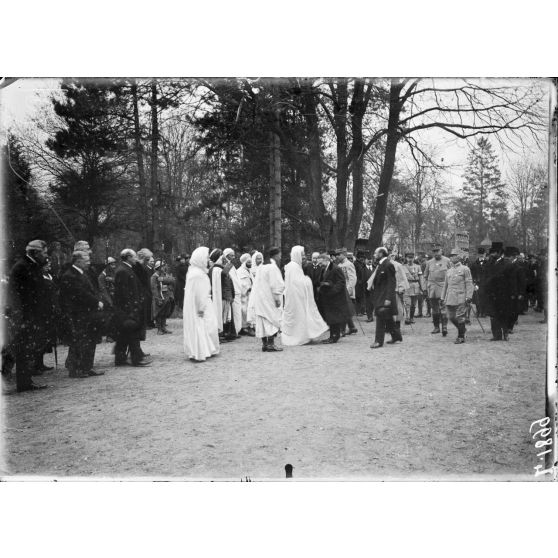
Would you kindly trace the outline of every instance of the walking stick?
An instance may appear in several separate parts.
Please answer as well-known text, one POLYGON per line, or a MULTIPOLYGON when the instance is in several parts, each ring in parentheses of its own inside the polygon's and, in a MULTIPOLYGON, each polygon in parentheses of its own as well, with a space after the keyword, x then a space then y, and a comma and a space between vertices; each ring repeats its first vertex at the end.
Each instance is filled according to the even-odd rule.
POLYGON ((470 304, 469 302, 468 307, 473 310, 473 313, 483 332, 483 333, 487 333, 486 332, 481 322, 475 309, 473 308, 471 302, 470 304))
POLYGON ((358 317, 359 316, 355 314, 355 318, 358 323, 363 335, 365 336, 366 335, 360 321, 358 317))

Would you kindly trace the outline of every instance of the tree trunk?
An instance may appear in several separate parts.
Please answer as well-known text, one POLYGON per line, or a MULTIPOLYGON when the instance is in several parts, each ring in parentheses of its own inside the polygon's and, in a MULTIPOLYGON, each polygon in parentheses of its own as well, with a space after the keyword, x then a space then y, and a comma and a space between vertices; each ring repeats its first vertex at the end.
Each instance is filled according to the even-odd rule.
POLYGON ((397 147, 400 136, 398 126, 402 103, 399 95, 404 84, 392 80, 390 88, 390 103, 384 160, 380 177, 376 202, 371 230, 368 242, 369 250, 373 250, 382 244, 388 198, 392 176, 394 170, 397 147))
POLYGON ((133 106, 134 132, 134 147, 138 169, 138 179, 140 192, 141 208, 141 216, 142 242, 151 245, 153 240, 150 234, 149 219, 149 199, 146 181, 144 164, 143 147, 141 141, 141 132, 139 116, 139 109, 137 83, 133 79, 131 87, 133 106))
POLYGON ((308 165, 306 174, 310 193, 312 210, 320 228, 321 235, 326 245, 326 249, 335 248, 338 241, 335 223, 331 215, 328 213, 323 200, 322 189, 322 168, 319 131, 316 99, 311 84, 303 83, 301 97, 302 95, 303 112, 306 123, 306 127, 308 147, 308 165))
POLYGON ((151 153, 150 157, 151 175, 150 187, 152 204, 152 243, 149 247, 153 249, 155 243, 160 241, 160 235, 159 201, 158 182, 158 147, 159 139, 158 120, 157 85, 155 79, 151 83, 151 153))
MULTIPOLYGON (((338 239, 341 243, 345 242, 347 231, 347 187, 349 175, 349 159, 347 153, 347 128, 348 84, 347 78, 339 78, 337 82, 337 87, 333 107, 336 138, 337 167, 336 186, 336 218, 338 239)), ((336 91, 335 90, 332 84, 332 91, 336 91)))
POLYGON ((363 214, 363 183, 364 161, 364 150, 362 126, 367 103, 364 92, 364 81, 360 79, 355 80, 353 96, 350 109, 351 115, 351 129, 353 137, 350 156, 353 163, 352 170, 353 183, 352 202, 352 208, 348 230, 345 241, 350 250, 353 250, 357 239, 363 214))
POLYGON ((270 235, 270 246, 274 246, 281 247, 282 241, 282 201, 281 178, 281 167, 280 138, 276 133, 269 132, 270 144, 270 209, 269 213, 270 235))

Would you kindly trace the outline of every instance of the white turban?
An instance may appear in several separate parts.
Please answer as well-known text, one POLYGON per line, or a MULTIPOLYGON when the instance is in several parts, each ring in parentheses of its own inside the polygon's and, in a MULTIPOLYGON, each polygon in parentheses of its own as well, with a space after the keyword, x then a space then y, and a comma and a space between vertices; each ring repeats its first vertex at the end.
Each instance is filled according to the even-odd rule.
POLYGON ((226 248, 223 253, 223 254, 226 258, 228 255, 233 255, 235 254, 234 250, 230 248, 226 248))

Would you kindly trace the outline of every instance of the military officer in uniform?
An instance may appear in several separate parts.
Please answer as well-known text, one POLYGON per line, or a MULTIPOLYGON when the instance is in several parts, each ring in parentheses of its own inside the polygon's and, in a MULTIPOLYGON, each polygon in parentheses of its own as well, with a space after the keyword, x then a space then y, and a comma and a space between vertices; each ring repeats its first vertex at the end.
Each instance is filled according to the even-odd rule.
POLYGON ((435 245, 433 248, 433 257, 426 264, 424 272, 424 278, 426 282, 427 294, 431 303, 432 315, 434 327, 432 334, 440 333, 440 325, 441 323, 443 336, 447 336, 447 322, 448 320, 445 306, 442 299, 442 291, 445 281, 447 271, 451 267, 451 263, 449 259, 441 254, 441 246, 435 245))
POLYGON ((471 302, 473 294, 473 283, 471 273, 468 267, 462 264, 462 257, 457 249, 453 249, 450 255, 451 262, 454 266, 447 271, 441 297, 447 309, 449 320, 454 324, 458 331, 458 336, 454 344, 461 344, 465 342, 466 321, 467 307, 471 302))
MULTIPOLYGON (((403 267, 409 286, 404 295, 405 304, 409 310, 409 314, 405 320, 406 325, 414 323, 415 310, 418 296, 421 294, 424 288, 422 270, 420 265, 414 263, 414 253, 409 252, 405 254, 406 261, 403 267)), ((420 313, 422 316, 422 311, 420 313)))

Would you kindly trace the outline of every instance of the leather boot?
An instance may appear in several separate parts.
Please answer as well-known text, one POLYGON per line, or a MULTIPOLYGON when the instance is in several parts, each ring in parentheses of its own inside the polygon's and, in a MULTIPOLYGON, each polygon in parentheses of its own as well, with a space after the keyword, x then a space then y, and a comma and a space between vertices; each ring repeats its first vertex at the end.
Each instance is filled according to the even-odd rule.
POLYGON ((432 332, 430 333, 435 334, 441 333, 440 332, 440 314, 433 314, 432 316, 433 320, 434 328, 432 332))
POLYGON ((442 328, 442 334, 444 337, 448 335, 447 326, 448 320, 447 316, 443 315, 441 316, 442 328))

